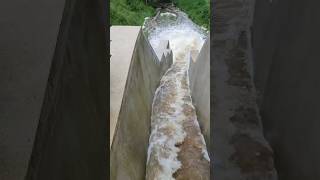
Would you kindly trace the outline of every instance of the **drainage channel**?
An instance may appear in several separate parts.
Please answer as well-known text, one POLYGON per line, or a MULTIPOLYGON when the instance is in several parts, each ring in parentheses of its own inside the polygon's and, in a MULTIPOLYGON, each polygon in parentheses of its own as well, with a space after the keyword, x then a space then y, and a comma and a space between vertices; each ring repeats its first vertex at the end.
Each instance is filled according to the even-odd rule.
POLYGON ((169 41, 170 47, 173 53, 173 63, 161 79, 160 84, 155 93, 152 106, 151 125, 151 134, 150 134, 146 168, 146 180, 193 179, 210 179, 210 161, 207 150, 206 143, 203 137, 197 118, 195 108, 192 103, 191 92, 190 93, 188 70, 191 56, 191 52, 199 52, 206 38, 206 34, 205 30, 197 26, 188 18, 186 14, 176 9, 172 8, 170 9, 162 10, 153 18, 146 19, 143 29, 149 40, 153 48, 157 49, 163 41, 169 41))

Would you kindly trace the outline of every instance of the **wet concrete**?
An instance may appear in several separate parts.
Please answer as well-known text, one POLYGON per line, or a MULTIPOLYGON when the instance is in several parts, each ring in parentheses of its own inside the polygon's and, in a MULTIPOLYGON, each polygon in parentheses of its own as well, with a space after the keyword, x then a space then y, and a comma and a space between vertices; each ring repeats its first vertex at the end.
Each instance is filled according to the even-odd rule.
POLYGON ((211 78, 212 87, 211 91, 213 99, 211 121, 213 124, 213 128, 211 128, 213 148, 213 178, 219 180, 273 180, 277 179, 277 175, 273 161, 273 152, 263 135, 262 125, 256 100, 256 94, 252 78, 253 73, 251 43, 251 35, 250 28, 252 21, 254 6, 254 1, 248 0, 232 0, 228 1, 220 0, 216 0, 213 4, 213 36, 211 40, 212 73, 211 78))

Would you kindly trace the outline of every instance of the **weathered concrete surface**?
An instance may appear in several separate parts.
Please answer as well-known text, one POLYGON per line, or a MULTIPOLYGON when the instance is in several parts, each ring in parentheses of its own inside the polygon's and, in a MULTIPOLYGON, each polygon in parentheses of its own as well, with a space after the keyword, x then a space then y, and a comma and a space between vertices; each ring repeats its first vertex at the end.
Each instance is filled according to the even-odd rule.
POLYGON ((271 4, 269 0, 260 0, 256 2, 255 19, 253 27, 253 38, 255 73, 255 83, 258 89, 261 93, 261 113, 266 137, 269 141, 274 150, 276 167, 279 173, 279 179, 284 180, 313 180, 320 179, 320 133, 319 129, 320 125, 320 103, 319 99, 320 85, 320 75, 319 46, 320 38, 319 34, 320 30, 319 12, 320 1, 306 0, 308 1, 288 0, 273 0, 271 4))
MULTIPOLYGON (((140 180, 145 178, 145 170, 147 154, 148 143, 150 132, 150 124, 152 103, 155 90, 158 86, 162 75, 162 70, 161 66, 166 65, 160 63, 156 55, 148 41, 142 33, 142 31, 140 31, 136 42, 131 62, 124 92, 123 98, 111 148, 110 157, 110 172, 111 174, 110 179, 115 180, 123 180, 125 179, 140 180)), ((162 61, 172 64, 172 56, 168 56, 171 60, 162 61)))
POLYGON ((119 114, 123 96, 125 88, 126 81, 128 77, 128 73, 136 41, 141 27, 139 26, 111 26, 110 31, 110 52, 111 56, 110 63, 110 148, 111 146, 115 129, 119 114))
POLYGON ((0 180, 20 180, 24 178, 26 173, 38 122, 50 68, 63 11, 65 0, 49 1, 43 1, 39 0, 29 1, 12 0, 10 1, 0 1, 0 88, 0 180))
MULTIPOLYGON (((191 60, 190 62, 189 73, 190 88, 192 96, 192 101, 196 109, 197 118, 199 122, 202 133, 204 135, 208 149, 210 146, 210 38, 208 37, 201 50, 199 55, 193 55, 193 57, 197 57, 195 61, 191 60)), ((193 53, 195 52, 190 52, 193 53)))
POLYGON ((213 98, 212 113, 211 117, 213 125, 211 131, 213 139, 211 139, 213 151, 213 178, 217 180, 274 180, 278 178, 273 163, 273 153, 263 136, 261 120, 256 102, 256 94, 252 79, 251 46, 250 27, 252 23, 252 18, 254 6, 254 1, 250 0, 216 0, 213 4, 213 31, 211 55, 213 59, 211 81, 213 88, 211 92, 213 98))
MULTIPOLYGON (((108 147, 107 140, 107 98, 108 94, 107 73, 107 59, 105 35, 103 23, 100 20, 103 8, 100 1, 80 0, 67 0, 65 6, 55 50, 48 80, 34 145, 26 179, 39 180, 75 179, 80 180, 86 180, 90 179, 101 180, 107 179, 107 159, 106 161, 108 147)), ((43 59, 38 59, 39 63, 43 59)))

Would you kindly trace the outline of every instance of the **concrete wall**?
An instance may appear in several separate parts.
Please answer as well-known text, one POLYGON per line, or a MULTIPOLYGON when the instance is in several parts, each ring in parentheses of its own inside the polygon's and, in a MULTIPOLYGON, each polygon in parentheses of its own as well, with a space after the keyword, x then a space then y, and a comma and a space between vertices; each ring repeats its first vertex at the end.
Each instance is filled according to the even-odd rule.
POLYGON ((211 96, 213 104, 211 106, 212 111, 211 118, 212 128, 210 128, 213 139, 211 139, 213 156, 213 179, 222 180, 274 180, 278 178, 273 163, 273 152, 263 136, 262 129, 262 125, 256 100, 256 94, 252 78, 251 47, 251 37, 250 28, 252 21, 254 6, 254 1, 248 0, 215 0, 213 6, 213 36, 211 39, 211 57, 213 58, 211 68, 211 96))
POLYGON ((164 61, 160 63, 150 44, 141 31, 140 30, 136 43, 131 62, 123 98, 118 120, 111 148, 110 156, 111 174, 110 178, 113 180, 123 180, 125 179, 140 180, 145 178, 145 172, 147 153, 148 144, 150 132, 151 111, 154 93, 158 86, 163 73, 162 66, 168 66, 172 64, 172 53, 168 56, 168 60, 164 61), (170 64, 162 64, 165 62, 170 64))
POLYGON ((122 102, 124 92, 130 66, 130 64, 136 41, 141 28, 140 26, 111 26, 110 31, 110 52, 111 56, 110 61, 110 149, 112 144, 115 128, 117 123, 120 110, 122 102))
POLYGON ((154 50, 157 56, 160 61, 160 66, 161 68, 160 70, 161 78, 168 69, 169 69, 173 62, 173 53, 170 47, 170 44, 168 40, 164 40, 160 42, 159 46, 155 49, 154 50))
POLYGON ((261 112, 265 134, 274 149, 276 166, 281 180, 311 180, 320 179, 320 143, 319 139, 320 135, 320 104, 319 100, 320 84, 320 75, 319 46, 320 38, 319 34, 320 28, 320 21, 316 18, 320 16, 319 6, 320 2, 311 0, 304 1, 292 0, 273 0, 271 4, 269 0, 261 0, 256 2, 255 17, 253 28, 253 37, 255 72, 255 83, 257 87, 261 92, 261 112))
POLYGON ((196 109, 197 118, 199 122, 202 133, 204 135, 208 149, 210 146, 210 48, 210 38, 208 38, 204 44, 200 52, 195 61, 191 60, 189 70, 189 80, 193 103, 196 109))
POLYGON ((55 1, 32 1, 24 2, 14 0, 0 3, 1 32, 0 77, 0 179, 16 180, 27 179, 55 180, 60 179, 106 179, 107 135, 106 131, 107 121, 107 78, 106 49, 103 25, 100 20, 102 9, 100 1, 79 0, 55 1))

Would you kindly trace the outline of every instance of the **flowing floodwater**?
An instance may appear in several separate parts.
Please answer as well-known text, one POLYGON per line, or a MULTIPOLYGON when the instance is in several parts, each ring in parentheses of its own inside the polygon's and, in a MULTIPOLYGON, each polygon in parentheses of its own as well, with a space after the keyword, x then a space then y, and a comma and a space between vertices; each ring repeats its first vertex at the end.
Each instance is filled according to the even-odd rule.
POLYGON ((192 103, 191 95, 189 87, 189 80, 188 71, 191 51, 199 52, 206 38, 206 32, 194 24, 183 12, 176 10, 172 10, 169 12, 164 12, 160 13, 154 18, 146 20, 143 28, 153 48, 157 49, 161 41, 165 40, 169 40, 170 46, 173 52, 173 64, 163 76, 155 93, 152 106, 151 129, 147 159, 146 174, 146 180, 152 180, 191 179, 193 180, 209 179, 209 168, 210 160, 207 151, 205 142, 198 123, 195 109, 192 103))

